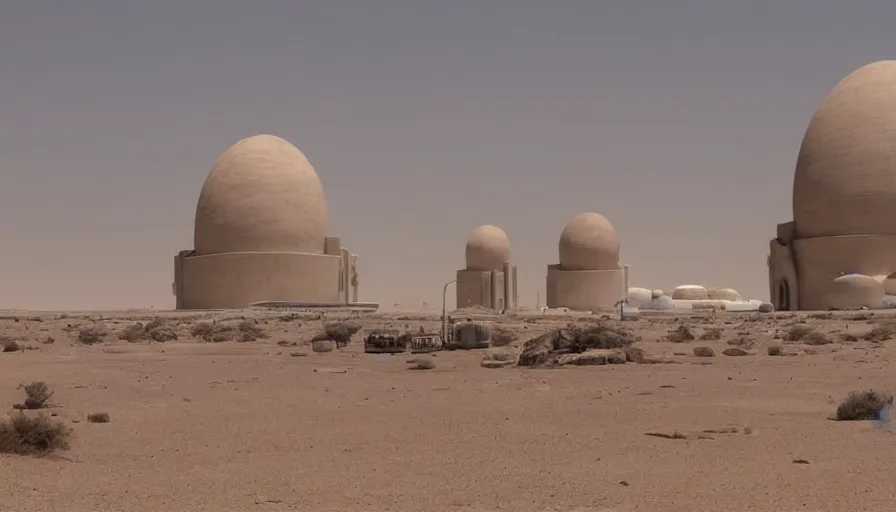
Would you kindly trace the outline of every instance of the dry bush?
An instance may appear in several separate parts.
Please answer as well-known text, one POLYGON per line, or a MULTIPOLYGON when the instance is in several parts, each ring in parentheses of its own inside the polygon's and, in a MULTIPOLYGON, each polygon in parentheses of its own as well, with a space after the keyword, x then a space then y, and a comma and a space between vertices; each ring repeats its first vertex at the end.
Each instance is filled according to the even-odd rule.
POLYGON ((887 393, 881 392, 874 390, 857 392, 851 392, 838 407, 836 411, 836 419, 842 421, 870 420, 877 419, 880 412, 885 407, 893 404, 893 396, 887 393))
POLYGON ((165 322, 160 318, 156 317, 144 326, 144 336, 154 341, 158 342, 175 341, 179 339, 175 329, 165 322))
POLYGON ((808 326, 804 324, 794 324, 788 331, 785 335, 784 338, 785 341, 791 341, 795 342, 802 341, 809 333, 816 332, 813 328, 808 326))
POLYGON ((490 328, 490 337, 491 345, 495 347, 500 347, 508 345, 517 340, 516 333, 502 326, 497 325, 490 328))
POLYGON ((804 344, 814 346, 826 345, 834 342, 828 336, 823 333, 816 331, 812 330, 804 335, 801 340, 804 344))
POLYGON ((703 341, 716 341, 721 339, 723 330, 717 327, 713 327, 705 330, 700 336, 699 339, 703 341))
POLYGON ((643 363, 646 358, 644 351, 640 348, 634 347, 629 346, 624 348, 624 352, 626 357, 626 362, 639 363, 643 363))
POLYGON ((66 450, 70 447, 69 443, 72 433, 71 429, 60 421, 51 418, 44 414, 33 416, 27 415, 21 411, 17 411, 10 414, 9 418, 0 422, 0 453, 23 455, 44 455, 57 450, 66 450))
POLYGON ((863 340, 879 343, 891 339, 896 332, 896 324, 886 323, 877 325, 862 336, 863 340))
POLYGON ((783 355, 783 348, 779 345, 772 345, 767 348, 767 354, 770 356, 779 356, 783 355))
POLYGON ((108 423, 110 420, 110 415, 105 412, 96 412, 88 414, 87 419, 88 423, 108 423))
POLYGON ((839 333, 839 338, 841 342, 854 342, 858 341, 858 337, 852 334, 848 333, 839 333))
POLYGON ((409 370, 427 370, 434 369, 435 365, 434 361, 430 358, 414 358, 407 361, 409 370))
POLYGON ((138 322, 138 323, 133 324, 126 327, 119 332, 118 337, 119 340, 127 341, 132 343, 137 342, 143 339, 144 333, 144 328, 143 324, 138 322))
POLYGON ((21 351, 22 347, 14 340, 8 337, 0 338, 0 352, 12 352, 21 351))
POLYGON ((82 343, 88 345, 98 344, 103 342, 108 334, 105 328, 99 325, 95 325, 91 327, 80 329, 78 335, 78 340, 82 343))
POLYGON ((681 324, 674 330, 668 333, 667 337, 666 337, 669 342, 676 343, 681 343, 691 341, 693 341, 695 338, 693 334, 689 328, 685 325, 681 324))
POLYGON ((339 346, 346 346, 357 332, 361 330, 361 325, 355 322, 331 322, 324 325, 324 333, 328 338, 333 341, 339 346))
POLYGON ((251 342, 261 338, 267 338, 267 334, 253 321, 245 320, 238 324, 236 336, 237 336, 237 341, 244 342, 251 342))
POLYGON ((809 315, 810 320, 811 319, 826 320, 832 319, 834 315, 833 314, 832 312, 824 312, 822 313, 814 313, 809 315))
POLYGON ((693 352, 696 357, 714 357, 716 352, 710 347, 704 346, 694 347, 693 352))
POLYGON ((731 346, 738 347, 751 348, 755 342, 750 337, 746 336, 741 336, 727 341, 727 344, 731 346))
POLYGON ((44 407, 53 395, 46 383, 42 381, 35 381, 25 386, 24 389, 26 396, 25 401, 21 404, 21 408, 28 409, 39 409, 44 407))
POLYGON ((191 336, 201 339, 207 342, 222 342, 232 340, 232 326, 207 322, 199 322, 191 327, 191 336))

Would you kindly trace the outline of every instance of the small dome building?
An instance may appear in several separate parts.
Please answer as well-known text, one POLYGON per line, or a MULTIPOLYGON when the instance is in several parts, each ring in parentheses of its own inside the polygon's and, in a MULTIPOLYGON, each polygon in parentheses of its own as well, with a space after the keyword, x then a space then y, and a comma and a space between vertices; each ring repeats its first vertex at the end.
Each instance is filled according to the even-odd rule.
POLYGON ((617 234, 611 223, 603 216, 597 213, 588 212, 577 215, 567 224, 561 233, 558 246, 559 264, 547 266, 547 307, 552 308, 566 307, 578 311, 594 311, 613 307, 627 296, 627 268, 623 268, 619 263, 619 243, 617 234))
POLYGON ((509 238, 501 228, 493 225, 484 225, 474 229, 468 234, 465 249, 465 269, 457 270, 456 293, 456 308, 479 307, 501 311, 517 308, 517 267, 511 263, 511 255, 509 238))
MULTIPOLYGON (((837 279, 843 275, 886 276, 896 271, 896 224, 892 221, 896 208, 896 136, 891 123, 896 116, 896 61, 880 61, 863 66, 847 76, 836 85, 811 119, 798 154, 793 185, 793 221, 778 225, 776 237, 771 241, 768 260, 771 301, 777 310, 853 309, 863 307, 878 307, 878 291, 868 292, 875 285, 863 278, 837 279)), ((883 291, 882 279, 874 279, 883 291)))
POLYGON ((242 309, 256 302, 281 301, 320 304, 348 304, 357 300, 358 278, 356 270, 357 256, 341 247, 340 239, 329 235, 330 223, 325 194, 317 173, 303 153, 284 139, 271 135, 257 135, 239 141, 224 152, 214 164, 205 181, 199 196, 194 223, 194 249, 180 252, 175 258, 175 276, 174 289, 178 309, 242 309))

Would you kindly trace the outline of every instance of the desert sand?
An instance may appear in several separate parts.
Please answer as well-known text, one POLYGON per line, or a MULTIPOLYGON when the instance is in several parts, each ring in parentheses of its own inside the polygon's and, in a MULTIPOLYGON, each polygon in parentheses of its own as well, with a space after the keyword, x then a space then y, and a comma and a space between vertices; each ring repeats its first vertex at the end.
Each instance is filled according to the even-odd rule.
MULTIPOLYGON (((43 380, 55 392, 46 411, 72 427, 71 449, 44 456, 0 455, 0 509, 11 512, 88 511, 531 511, 836 511, 885 510, 896 501, 896 436, 873 421, 834 421, 830 418, 847 393, 872 388, 892 391, 896 377, 890 369, 895 341, 865 341, 862 334, 892 321, 885 313, 661 315, 631 321, 603 320, 635 331, 642 339, 636 344, 656 363, 550 368, 483 368, 479 363, 489 351, 512 352, 526 340, 551 328, 582 319, 558 317, 510 317, 501 321, 520 338, 507 347, 435 353, 433 370, 408 371, 407 355, 364 354, 359 333, 347 348, 316 354, 307 345, 322 323, 312 316, 267 312, 185 314, 141 312, 99 313, 9 312, 0 319, 0 334, 16 341, 26 350, 0 353, 0 406, 9 410, 23 399, 22 384, 43 380), (254 341, 205 342, 190 335, 194 324, 212 318, 225 322, 249 319, 268 336, 254 341), (163 342, 120 340, 116 334, 135 321, 145 322, 160 314, 179 339, 163 342), (834 342, 812 346, 782 339, 796 323, 810 326, 834 342), (98 344, 79 342, 79 330, 96 325, 110 333, 98 344), (673 344, 666 335, 685 324, 698 339, 673 344), (109 423, 87 423, 88 413, 108 412, 109 423), (716 357, 694 357, 697 346, 712 346, 716 357), (739 344, 749 355, 728 357, 721 352, 739 344), (698 338, 714 326, 722 330, 717 341, 698 338), (768 356, 768 346, 781 344, 785 355, 768 356)), ((384 327, 438 332, 438 316, 361 315, 363 328, 384 327)))

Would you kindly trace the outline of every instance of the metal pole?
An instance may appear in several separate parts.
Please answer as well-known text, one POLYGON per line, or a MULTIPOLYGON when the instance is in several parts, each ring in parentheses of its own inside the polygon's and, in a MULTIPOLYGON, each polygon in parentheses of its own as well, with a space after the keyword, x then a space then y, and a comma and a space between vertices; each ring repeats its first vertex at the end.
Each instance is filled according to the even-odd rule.
POLYGON ((456 279, 450 281, 445 284, 443 288, 442 315, 442 336, 443 344, 448 343, 447 328, 447 320, 446 301, 447 289, 449 285, 456 282, 456 279))

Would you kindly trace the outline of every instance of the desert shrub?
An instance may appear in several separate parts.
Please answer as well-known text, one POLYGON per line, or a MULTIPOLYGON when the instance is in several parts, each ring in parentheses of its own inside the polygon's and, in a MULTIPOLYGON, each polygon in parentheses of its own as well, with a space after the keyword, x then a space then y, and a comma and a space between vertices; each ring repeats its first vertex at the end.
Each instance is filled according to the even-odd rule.
POLYGON ((703 341, 716 341, 721 339, 722 335, 722 329, 717 327, 713 327, 705 330, 700 336, 699 339, 703 341))
POLYGON ((858 337, 852 334, 848 333, 840 333, 839 336, 840 341, 845 342, 854 342, 858 341, 858 337))
POLYGON ((878 324, 862 336, 862 339, 873 342, 882 342, 891 339, 896 332, 896 324, 885 323, 887 324, 878 324))
POLYGON ((237 329, 238 342, 248 342, 255 341, 260 338, 266 338, 267 334, 254 321, 245 320, 238 324, 237 329))
POLYGON ((138 323, 133 324, 126 327, 118 333, 118 339, 126 341, 133 343, 141 340, 144 336, 144 328, 143 324, 138 322, 138 323))
POLYGON ((110 420, 110 415, 105 412, 96 412, 88 414, 87 419, 88 423, 108 423, 110 420))
POLYGON ((42 409, 53 395, 46 383, 42 381, 35 381, 25 386, 24 389, 26 397, 22 405, 24 409, 42 409))
POLYGON ((230 341, 233 337, 233 329, 230 325, 205 322, 201 322, 194 325, 191 329, 191 336, 201 339, 207 342, 221 342, 230 341))
POLYGON ((754 345, 754 340, 749 337, 744 335, 727 341, 727 344, 734 347, 742 347, 749 348, 754 345))
POLYGON ((210 343, 212 334, 214 331, 214 324, 207 322, 200 322, 193 325, 190 332, 191 336, 201 339, 210 343))
POLYGON ((814 329, 804 324, 794 324, 788 331, 783 338, 787 341, 792 341, 796 342, 801 341, 810 333, 815 331, 814 329))
POLYGON ((772 345, 767 348, 767 352, 769 356, 779 356, 783 355, 783 348, 779 345, 772 345))
POLYGON ((809 315, 809 318, 813 319, 824 320, 832 319, 834 315, 830 312, 821 312, 819 313, 814 313, 809 315))
POLYGON ((69 443, 72 433, 71 429, 60 421, 51 418, 44 414, 30 416, 21 411, 17 411, 10 414, 9 418, 0 422, 0 453, 24 455, 42 455, 50 453, 56 450, 66 450, 70 447, 69 443))
POLYGON ((82 343, 88 345, 98 344, 104 341, 108 333, 102 326, 96 325, 91 327, 80 329, 78 335, 78 340, 82 343))
POLYGON ((0 352, 14 352, 22 350, 22 347, 14 340, 10 338, 4 337, 0 339, 0 352))
POLYGON ((715 352, 711 347, 702 346, 693 348, 693 354, 697 357, 715 357, 715 352))
POLYGON ((326 341, 331 341, 328 334, 325 332, 320 332, 312 337, 311 342, 326 341))
POLYGON ((490 331, 490 337, 491 345, 497 347, 505 346, 517 340, 517 336, 513 331, 501 326, 493 326, 490 331))
POLYGON ((359 331, 361 330, 361 325, 354 322, 331 322, 324 325, 324 332, 330 340, 334 341, 339 346, 344 346, 348 344, 353 336, 359 331))
POLYGON ((624 348, 624 352, 626 357, 627 362, 639 363, 643 363, 646 358, 644 351, 640 348, 634 347, 629 346, 624 348))
POLYGON ((804 344, 809 345, 816 346, 825 345, 829 344, 833 342, 828 336, 823 333, 813 330, 804 335, 801 340, 804 344))
POLYGON ((674 330, 668 333, 667 340, 674 343, 681 343, 689 341, 693 341, 695 338, 693 334, 689 328, 685 325, 681 324, 674 330))
POLYGON ((409 370, 427 370, 434 369, 435 365, 434 361, 430 358, 412 358, 407 361, 409 370))
POLYGON ((887 393, 880 392, 875 390, 867 390, 869 391, 851 392, 849 394, 838 407, 836 411, 836 419, 843 421, 870 420, 876 419, 883 408, 893 403, 893 396, 887 393))
POLYGON ((175 329, 160 318, 156 317, 144 326, 144 336, 154 341, 158 342, 175 341, 179 339, 175 329))

